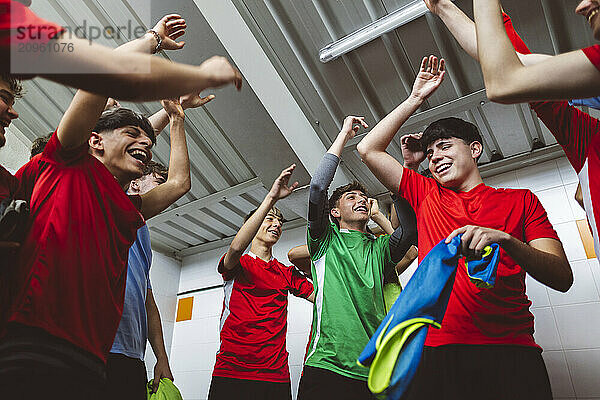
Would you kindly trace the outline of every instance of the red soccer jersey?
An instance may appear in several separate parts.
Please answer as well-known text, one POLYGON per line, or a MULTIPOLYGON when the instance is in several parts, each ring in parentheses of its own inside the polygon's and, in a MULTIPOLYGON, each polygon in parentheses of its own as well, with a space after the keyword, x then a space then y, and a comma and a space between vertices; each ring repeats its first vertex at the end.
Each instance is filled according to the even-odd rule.
POLYGON ((6 199, 15 195, 19 186, 18 181, 10 172, 0 165, 0 202, 6 199))
POLYGON ((293 267, 287 267, 274 258, 267 262, 250 253, 241 257, 237 266, 232 271, 223 271, 223 256, 220 260, 218 270, 223 274, 225 295, 220 325, 220 346, 216 359, 213 376, 273 382, 289 382, 288 355, 286 347, 288 292, 296 296, 306 298, 312 294, 314 286, 293 267))
POLYGON ((15 293, 10 309, 9 321, 40 328, 57 337, 67 340, 104 361, 112 345, 121 316, 126 278, 128 252, 136 237, 137 229, 143 225, 143 219, 132 199, 140 207, 140 196, 128 197, 113 176, 101 162, 89 154, 87 143, 74 150, 63 150, 55 132, 42 154, 35 157, 16 174, 22 184, 23 197, 30 200, 32 226, 22 246, 18 269, 11 285, 15 293))
POLYGON ((593 233, 595 252, 600 257, 599 229, 600 217, 600 185, 598 179, 600 172, 600 122, 596 119, 572 106, 569 106, 567 102, 539 102, 529 104, 535 112, 561 145, 571 164, 577 173, 581 184, 586 214, 593 233))
POLYGON ((595 45, 582 49, 584 53, 588 58, 593 65, 599 70, 600 70, 600 45, 595 45))
MULTIPOLYGON (((420 261, 441 240, 446 238, 452 231, 466 225, 473 225, 491 228, 503 231, 526 243, 539 238, 559 239, 547 217, 545 210, 535 195, 527 189, 495 189, 481 184, 467 192, 458 192, 442 187, 434 179, 426 178, 411 170, 404 170, 398 193, 408 200, 416 212, 419 232, 418 247, 420 261)), ((533 336, 534 329, 533 316, 529 310, 531 303, 525 294, 525 271, 501 248, 495 288, 489 289, 480 289, 470 282, 462 259, 459 263, 455 281, 441 329, 430 329, 425 344, 429 346, 437 346, 449 344, 504 344, 536 346, 533 336)))

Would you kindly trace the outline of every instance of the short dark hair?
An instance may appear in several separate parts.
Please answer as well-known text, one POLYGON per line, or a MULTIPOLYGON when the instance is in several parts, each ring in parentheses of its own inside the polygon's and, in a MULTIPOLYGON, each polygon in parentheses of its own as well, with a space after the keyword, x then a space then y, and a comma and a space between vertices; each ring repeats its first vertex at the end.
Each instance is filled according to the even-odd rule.
POLYGON ((7 73, 0 73, 0 79, 8 84, 10 89, 13 94, 14 98, 21 98, 23 94, 23 90, 22 81, 18 79, 7 73))
POLYGON ((143 172, 142 176, 150 175, 151 174, 162 177, 165 181, 168 179, 168 168, 162 164, 151 160, 146 163, 146 164, 143 170, 143 172))
MULTIPOLYGON (((354 181, 346 185, 341 186, 335 189, 328 201, 328 211, 330 216, 332 208, 336 208, 338 200, 342 197, 344 193, 357 190, 363 192, 368 198, 368 192, 364 185, 357 181, 354 181)), ((334 218, 334 222, 339 226, 339 222, 334 218)))
POLYGON ((128 126, 135 126, 141 128, 151 140, 154 146, 156 139, 154 130, 148 118, 130 109, 121 107, 119 108, 111 108, 103 112, 94 128, 94 131, 100 133, 100 132, 113 131, 120 128, 128 126))
MULTIPOLYGON (((286 222, 286 221, 281 211, 281 210, 276 207, 272 207, 270 211, 268 212, 271 212, 279 219, 281 223, 286 222)), ((252 211, 245 216, 244 222, 248 221, 248 220, 258 209, 257 207, 256 209, 252 211)))
POLYGON ((427 153, 427 147, 439 139, 455 138, 462 139, 466 144, 470 144, 476 141, 483 145, 483 139, 477 127, 471 123, 455 117, 451 117, 438 120, 430 124, 425 130, 420 141, 424 152, 427 153))
POLYGON ((31 149, 30 159, 39 154, 43 152, 47 144, 54 133, 55 132, 50 132, 50 133, 42 137, 38 137, 32 142, 31 149))

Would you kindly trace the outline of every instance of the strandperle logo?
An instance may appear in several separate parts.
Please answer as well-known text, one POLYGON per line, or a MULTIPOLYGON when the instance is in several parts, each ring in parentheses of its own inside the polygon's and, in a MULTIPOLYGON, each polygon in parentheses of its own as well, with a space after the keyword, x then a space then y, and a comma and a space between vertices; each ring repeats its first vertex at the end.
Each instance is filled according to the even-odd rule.
POLYGON ((81 39, 86 39, 91 43, 95 40, 102 38, 109 40, 113 39, 120 40, 130 40, 142 37, 147 31, 145 27, 138 25, 134 25, 133 21, 128 21, 127 25, 119 26, 103 26, 89 25, 87 20, 84 20, 82 24, 75 27, 71 27, 65 26, 60 29, 52 25, 45 25, 35 26, 31 25, 25 26, 18 26, 16 29, 16 41, 23 41, 50 40, 56 39, 59 35, 64 39, 71 39, 74 37, 81 39))

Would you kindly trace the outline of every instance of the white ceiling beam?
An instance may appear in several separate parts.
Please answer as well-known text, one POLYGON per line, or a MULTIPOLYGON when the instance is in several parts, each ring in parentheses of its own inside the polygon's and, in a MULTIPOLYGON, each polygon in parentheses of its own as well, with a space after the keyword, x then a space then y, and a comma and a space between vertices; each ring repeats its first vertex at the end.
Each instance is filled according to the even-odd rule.
MULTIPOLYGON (((193 0, 233 60, 240 69, 245 79, 252 88, 283 135, 306 169, 312 175, 327 150, 308 120, 247 25, 231 1, 193 0)), ((342 185, 351 180, 340 168, 331 187, 342 185)))

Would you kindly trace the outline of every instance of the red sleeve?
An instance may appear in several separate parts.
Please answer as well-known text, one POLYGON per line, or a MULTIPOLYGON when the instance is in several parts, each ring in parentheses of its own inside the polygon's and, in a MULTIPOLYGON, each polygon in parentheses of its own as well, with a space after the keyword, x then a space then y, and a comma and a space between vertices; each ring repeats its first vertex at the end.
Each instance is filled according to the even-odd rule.
POLYGON ((534 110, 539 118, 555 137, 557 141, 562 147, 570 162, 578 174, 581 170, 587 157, 587 152, 592 139, 600 130, 600 126, 598 120, 572 106, 569 106, 567 102, 538 102, 534 103, 530 103, 530 107, 534 110))
POLYGON ((437 189, 437 182, 431 178, 427 178, 412 170, 407 168, 404 168, 399 188, 398 194, 403 197, 408 201, 416 212, 420 203, 429 193, 432 190, 437 189))
POLYGON ((42 159, 48 159, 60 164, 71 165, 81 162, 90 157, 87 141, 77 148, 64 150, 57 136, 57 132, 55 131, 46 145, 42 154, 42 159))
POLYGON ((0 202, 7 198, 15 196, 18 190, 19 186, 19 180, 14 176, 10 172, 0 165, 0 202))
POLYGON ((242 270, 241 259, 240 257, 240 260, 234 268, 230 270, 226 270, 224 267, 224 258, 226 254, 224 254, 219 261, 217 270, 222 276, 224 281, 228 281, 234 279, 237 274, 242 270))
POLYGON ((142 203, 142 199, 140 195, 128 195, 128 197, 138 211, 141 211, 142 203))
POLYGON ((294 296, 298 297, 307 298, 313 293, 314 289, 312 284, 295 266, 287 267, 282 265, 283 268, 287 270, 289 285, 288 289, 294 296))
POLYGON ((509 38, 513 46, 518 53, 525 54, 530 54, 531 52, 527 46, 515 30, 510 17, 505 13, 503 11, 503 18, 506 31, 509 38))
POLYGON ((584 53, 588 58, 593 65, 599 70, 600 70, 600 45, 595 45, 582 49, 584 53))
POLYGON ((11 0, 0 0, 0 48, 4 50, 9 48, 11 39, 18 41, 19 43, 35 41, 39 43, 46 43, 50 40, 55 38, 65 30, 62 27, 39 17, 27 7, 17 1, 11 0))
POLYGON ((548 238, 560 240, 551 223, 549 222, 546 211, 535 194, 526 189, 524 197, 524 215, 525 219, 524 224, 524 234, 525 242, 527 243, 535 239, 544 238, 548 238))

